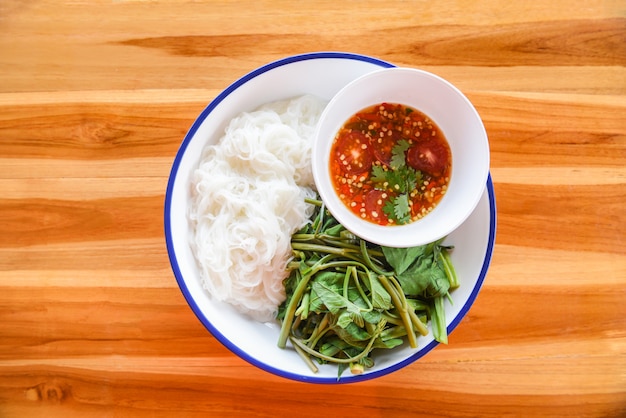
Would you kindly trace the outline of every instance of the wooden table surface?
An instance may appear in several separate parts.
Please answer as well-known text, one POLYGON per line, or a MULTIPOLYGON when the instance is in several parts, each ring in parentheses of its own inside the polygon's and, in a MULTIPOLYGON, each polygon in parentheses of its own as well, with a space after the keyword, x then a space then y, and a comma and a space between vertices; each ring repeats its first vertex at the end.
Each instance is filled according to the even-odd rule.
POLYGON ((0 417, 238 417, 563 416, 606 417, 626 416, 626 68, 626 4, 621 1, 360 1, 299 2, 295 1, 0 1, 0 417), (205 330, 184 300, 169 265, 163 230, 164 195, 170 167, 185 133, 201 110, 230 82, 265 63, 294 54, 327 50, 354 52, 437 73, 457 85, 471 99, 482 116, 489 136, 498 216, 496 244, 491 267, 473 308, 450 337, 450 342, 405 369, 373 381, 337 386, 300 383, 271 375, 236 357, 205 330))

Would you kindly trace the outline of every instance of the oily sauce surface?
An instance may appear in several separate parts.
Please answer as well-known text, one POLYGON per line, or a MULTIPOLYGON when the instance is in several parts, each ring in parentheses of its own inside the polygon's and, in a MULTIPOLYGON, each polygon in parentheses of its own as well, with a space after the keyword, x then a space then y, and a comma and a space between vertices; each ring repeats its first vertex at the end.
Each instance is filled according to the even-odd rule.
POLYGON ((359 217, 380 225, 398 225, 416 221, 431 212, 446 192, 452 168, 451 153, 448 143, 439 127, 426 115, 416 109, 398 103, 381 103, 358 112, 347 120, 337 133, 331 148, 330 171, 335 191, 346 206, 359 217))

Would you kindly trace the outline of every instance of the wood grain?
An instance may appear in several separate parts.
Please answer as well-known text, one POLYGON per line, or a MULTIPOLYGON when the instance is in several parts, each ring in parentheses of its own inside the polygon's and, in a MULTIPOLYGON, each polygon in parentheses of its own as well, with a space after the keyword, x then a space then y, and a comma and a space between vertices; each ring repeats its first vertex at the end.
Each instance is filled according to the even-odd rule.
POLYGON ((626 417, 626 248, 624 222, 626 215, 626 9, 621 1, 608 0, 529 2, 470 1, 336 2, 252 1, 1 1, 0 7, 0 323, 0 417, 254 417, 297 416, 552 417, 626 417), (327 386, 294 382, 268 374, 238 358, 208 333, 185 302, 170 269, 163 232, 163 201, 171 165, 185 133, 208 102, 233 81, 261 65, 284 56, 320 50, 339 50, 366 54, 402 65, 430 70, 455 83, 474 102, 489 134, 498 219, 496 245, 491 267, 476 303, 451 336, 449 346, 440 346, 414 364, 392 375, 353 385, 327 386))

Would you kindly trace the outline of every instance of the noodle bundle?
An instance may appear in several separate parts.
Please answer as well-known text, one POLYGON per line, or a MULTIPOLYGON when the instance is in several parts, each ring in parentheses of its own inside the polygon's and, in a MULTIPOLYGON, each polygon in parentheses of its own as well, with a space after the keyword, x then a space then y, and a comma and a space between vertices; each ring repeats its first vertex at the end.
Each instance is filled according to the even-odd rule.
POLYGON ((285 269, 291 255, 291 235, 303 226, 312 214, 313 208, 304 202, 304 197, 315 197, 310 158, 313 132, 326 102, 312 96, 303 96, 293 99, 267 104, 252 112, 240 114, 231 121, 219 142, 204 149, 198 167, 192 175, 192 201, 189 218, 195 232, 191 245, 200 268, 203 286, 213 298, 231 304, 239 311, 259 321, 271 320, 285 297, 283 281, 287 274, 285 269))

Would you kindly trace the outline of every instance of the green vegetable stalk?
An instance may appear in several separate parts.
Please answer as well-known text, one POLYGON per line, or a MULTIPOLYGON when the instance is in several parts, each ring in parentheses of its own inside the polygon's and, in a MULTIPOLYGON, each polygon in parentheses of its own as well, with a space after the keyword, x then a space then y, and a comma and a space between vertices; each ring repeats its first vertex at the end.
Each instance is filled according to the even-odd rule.
POLYGON ((277 345, 284 349, 289 341, 313 372, 318 372, 317 364, 333 363, 338 365, 338 378, 346 368, 353 373, 361 373, 374 365, 373 350, 391 349, 407 342, 412 349, 418 347, 418 338, 428 334, 427 321, 431 321, 434 339, 447 344, 447 334, 443 304, 450 291, 460 286, 449 255, 451 248, 442 246, 441 241, 414 248, 393 248, 374 245, 356 237, 339 224, 318 200, 306 200, 317 207, 311 222, 292 236, 293 260, 288 264, 289 276, 284 282, 287 298, 279 308, 278 318, 281 322, 281 329, 277 345))

